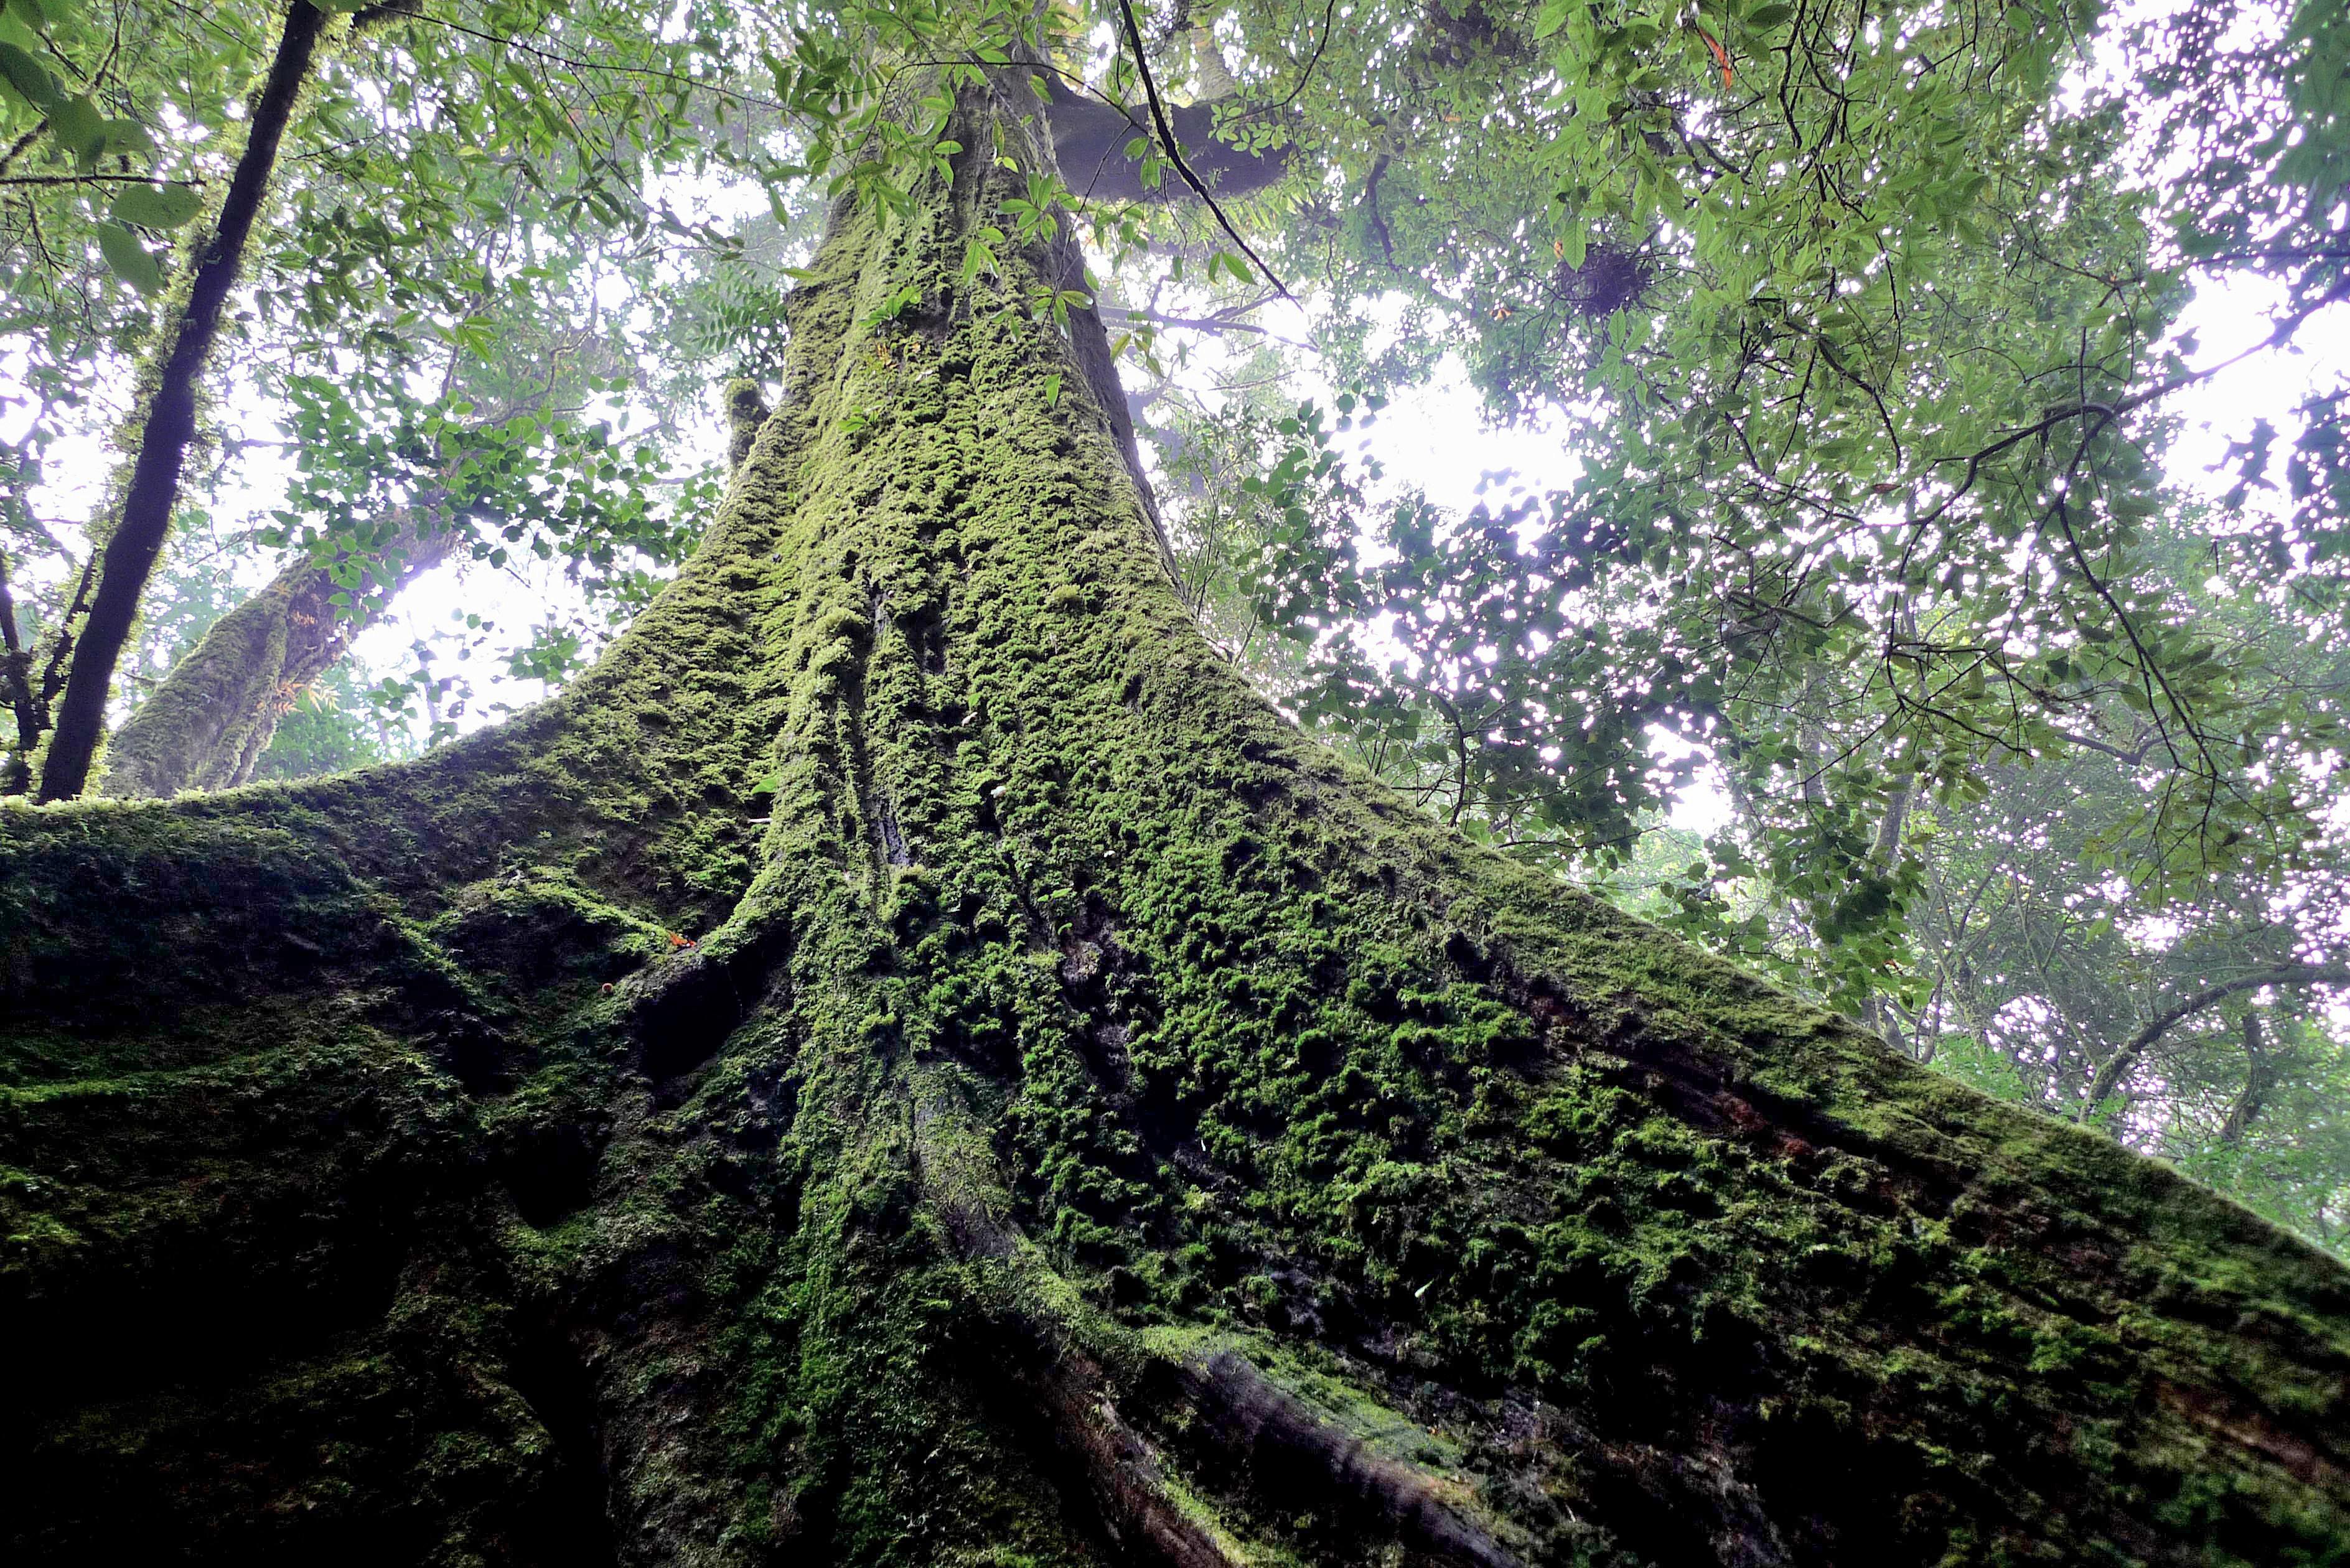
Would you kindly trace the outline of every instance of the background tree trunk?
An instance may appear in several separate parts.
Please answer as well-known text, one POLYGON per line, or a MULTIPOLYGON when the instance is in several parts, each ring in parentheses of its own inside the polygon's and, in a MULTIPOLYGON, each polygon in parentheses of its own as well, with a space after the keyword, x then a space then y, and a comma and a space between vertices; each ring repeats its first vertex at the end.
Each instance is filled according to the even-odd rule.
MULTIPOLYGON (((291 701, 340 659, 365 622, 330 602, 339 589, 327 567, 302 561, 289 567, 216 622, 109 740, 100 793, 117 798, 164 797, 187 789, 218 789, 249 782, 291 701)), ((402 563, 390 594, 444 560, 462 536, 452 526, 424 534, 405 529, 387 550, 402 563)))
POLYGON ((0 813, 1 1165, 0 1324, 23 1367, 0 1451, 13 1561, 148 1553, 222 1562, 764 1563, 2270 1563, 2325 1557, 2350 1532, 2350 1279, 2328 1258, 2103 1138, 1981 1098, 1651 929, 1453 837, 1303 739, 1205 646, 1178 601, 1118 439, 1099 322, 1029 319, 1034 289, 1077 275, 1066 243, 1007 255, 1001 282, 958 286, 964 238, 1014 188, 987 149, 1035 166, 1020 86, 963 95, 960 168, 901 220, 843 204, 792 312, 794 369, 696 561, 590 673, 540 710, 414 763, 234 798, 0 813))
POLYGON ((187 450, 195 438, 199 384, 251 234, 267 195, 280 143, 301 95, 329 15, 301 0, 292 0, 269 70, 251 107, 246 139, 209 237, 200 250, 169 334, 170 348, 142 399, 137 442, 118 514, 103 532, 102 564, 87 617, 73 632, 72 662, 42 761, 38 797, 47 803, 81 794, 105 732, 104 717, 121 649, 129 640, 156 562, 169 536, 187 450))

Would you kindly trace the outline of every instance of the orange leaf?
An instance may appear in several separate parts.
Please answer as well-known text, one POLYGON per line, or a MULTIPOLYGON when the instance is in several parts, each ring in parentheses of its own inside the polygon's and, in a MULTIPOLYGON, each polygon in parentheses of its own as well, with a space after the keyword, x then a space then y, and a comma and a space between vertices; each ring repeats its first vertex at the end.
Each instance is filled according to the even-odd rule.
POLYGON ((1721 70, 1724 88, 1729 88, 1734 84, 1734 72, 1731 59, 1724 47, 1700 26, 1691 23, 1693 26, 1709 48, 1721 70))

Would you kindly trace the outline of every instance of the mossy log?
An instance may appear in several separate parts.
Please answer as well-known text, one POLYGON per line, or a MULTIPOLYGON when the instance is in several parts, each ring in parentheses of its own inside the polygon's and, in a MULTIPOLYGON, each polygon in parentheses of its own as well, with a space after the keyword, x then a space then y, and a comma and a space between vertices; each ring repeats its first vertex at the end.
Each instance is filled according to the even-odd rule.
POLYGON ((0 812, 0 1331, 14 1357, 0 1523, 13 1563, 142 1556, 252 1563, 2321 1563, 2350 1556, 2350 1280, 2334 1262, 2202 1188, 2092 1135, 1981 1098, 1658 931, 1455 837, 1299 735, 1203 643, 1177 600, 1119 441, 1099 322, 1028 315, 1036 291, 1078 275, 1066 243, 1004 249, 1003 276, 960 283, 965 237, 1014 188, 987 149, 1035 150, 1021 91, 964 94, 956 167, 903 216, 843 205, 791 314, 794 368, 696 560, 593 670, 550 704, 410 765, 200 798, 0 812))

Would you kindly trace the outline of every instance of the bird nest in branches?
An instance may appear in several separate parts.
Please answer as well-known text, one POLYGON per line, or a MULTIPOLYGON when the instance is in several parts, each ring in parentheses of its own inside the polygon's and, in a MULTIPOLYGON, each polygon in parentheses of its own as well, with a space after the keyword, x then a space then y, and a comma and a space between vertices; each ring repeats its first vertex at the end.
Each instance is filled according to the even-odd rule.
POLYGON ((1580 267, 1560 259, 1549 285, 1554 297, 1581 317, 1598 321, 1637 302, 1652 280, 1655 270, 1652 258, 1643 251, 1596 240, 1588 246, 1580 267))
POLYGON ((1470 65, 1482 55, 1506 60, 1524 59, 1531 52, 1531 39, 1522 27, 1498 20, 1481 0, 1434 0, 1424 8, 1418 55, 1424 63, 1442 67, 1457 68, 1470 65))

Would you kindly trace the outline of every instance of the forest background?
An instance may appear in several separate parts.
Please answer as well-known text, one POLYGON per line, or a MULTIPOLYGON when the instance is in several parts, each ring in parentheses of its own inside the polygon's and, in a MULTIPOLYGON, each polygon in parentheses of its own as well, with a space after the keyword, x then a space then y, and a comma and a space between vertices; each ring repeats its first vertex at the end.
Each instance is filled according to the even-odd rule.
MULTIPOLYGON (((2350 24, 2323 4, 2205 6, 1432 4, 1230 8, 1191 4, 1050 14, 1062 168, 1076 198, 1188 600, 1215 639, 1285 711, 1471 836, 1545 866, 1868 1023, 1898 1051, 2167 1158, 2338 1251, 2350 1241, 2350 974, 2341 576, 2350 24), (1198 201, 1150 134, 1156 97, 1217 199, 1198 201)), ((889 193, 910 153, 890 98, 972 19, 931 9, 427 3, 373 8, 310 76, 250 244, 162 562, 109 697, 115 794, 301 776, 418 753, 567 680, 689 555, 723 485, 730 382, 775 383, 785 296, 837 191, 889 193), (139 717, 233 608, 259 596, 285 608, 252 727, 226 753, 160 772, 140 760, 139 717)), ((33 791, 77 608, 193 251, 213 230, 257 76, 281 42, 275 6, 9 0, 1 15, 0 545, 12 792, 33 791)))

